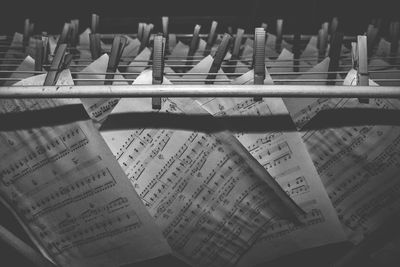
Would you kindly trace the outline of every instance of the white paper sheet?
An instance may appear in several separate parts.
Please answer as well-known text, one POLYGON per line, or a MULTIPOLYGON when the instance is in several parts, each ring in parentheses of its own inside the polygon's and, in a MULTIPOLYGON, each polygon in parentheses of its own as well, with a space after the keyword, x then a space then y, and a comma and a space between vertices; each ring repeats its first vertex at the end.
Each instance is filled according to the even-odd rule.
MULTIPOLYGON (((159 226, 163 229, 164 234, 177 256, 194 266, 232 266, 244 252, 248 250, 259 235, 264 226, 270 224, 284 208, 277 209, 281 204, 265 181, 273 181, 263 169, 231 135, 221 133, 218 136, 184 130, 160 129, 103 130, 102 134, 143 201, 159 226)), ((122 99, 108 120, 112 121, 114 114, 148 110, 151 105, 150 99, 122 99)), ((178 114, 184 112, 191 113, 196 106, 188 104, 189 99, 164 99, 161 112, 166 112, 178 114)), ((151 71, 144 71, 134 83, 151 84, 151 71)))
POLYGON ((372 58, 369 63, 370 77, 371 79, 376 80, 378 85, 385 86, 398 86, 399 84, 400 76, 400 72, 398 68, 394 68, 391 64, 386 61, 382 59, 376 58, 372 58), (381 81, 384 79, 393 79, 393 81, 381 81))
MULTIPOLYGON (((117 162, 91 121, 80 121, 56 126, 45 126, 32 129, 0 132, 0 177, 1 181, 0 190, 1 201, 14 212, 35 243, 46 256, 61 266, 115 266, 144 260, 170 253, 170 249, 165 239, 142 203, 117 162)), ((14 113, 55 107, 64 104, 81 103, 77 100, 29 99, 25 100, 1 100, 1 113, 14 113)), ((16 85, 42 85, 46 75, 39 75, 21 81, 16 85)), ((73 85, 70 73, 67 69, 61 73, 58 84, 73 85)))
MULTIPOLYGON (((283 100, 287 108, 291 115, 295 122, 296 126, 300 129, 316 115, 321 110, 329 108, 329 106, 323 104, 326 99, 310 98, 284 98, 283 100)), ((325 80, 329 77, 327 73, 329 69, 330 58, 328 57, 307 71, 315 74, 303 74, 296 79, 308 79, 325 80)), ((307 84, 322 85, 326 84, 326 82, 307 82, 307 84)), ((337 75, 337 80, 341 77, 337 75)))
MULTIPOLYGON (((34 71, 35 67, 35 62, 33 58, 29 56, 27 56, 17 68, 14 73, 12 73, 9 77, 9 78, 16 79, 24 79, 30 77, 34 75, 33 73, 23 73, 20 71, 34 71)), ((5 86, 9 86, 19 81, 17 80, 8 80, 10 81, 5 81, 3 85, 5 86)))
MULTIPOLYGON (((108 115, 119 101, 119 98, 84 98, 80 100, 87 111, 89 115, 95 122, 100 123, 104 122, 108 115)), ((82 72, 93 73, 106 73, 109 57, 107 54, 103 54, 102 56, 83 69, 82 72)), ((105 79, 105 75, 97 74, 78 74, 77 77, 79 79, 105 79)), ((76 84, 79 85, 104 85, 104 80, 94 81, 77 81, 76 84)), ((124 80, 124 77, 117 71, 113 79, 120 79, 124 80)), ((121 85, 128 84, 129 83, 117 81, 112 83, 116 85, 120 84, 121 85)))
MULTIPOLYGON (((300 220, 305 224, 301 227, 283 221, 279 221, 270 226, 266 227, 253 247, 239 261, 238 266, 252 266, 278 257, 287 254, 313 247, 336 242, 343 241, 345 237, 335 211, 331 204, 327 194, 317 173, 299 133, 295 132, 282 132, 276 131, 264 133, 239 133, 235 136, 252 155, 276 180, 286 192, 307 214, 300 220)), ((207 111, 215 116, 232 116, 236 115, 247 116, 260 116, 287 115, 288 112, 281 98, 265 98, 261 101, 245 98, 215 98, 198 101, 207 111)), ((235 80, 233 84, 253 84, 254 71, 249 72, 235 80)), ((273 84, 272 80, 267 71, 265 84, 273 84)))
POLYGON ((305 49, 300 56, 300 65, 308 66, 306 67, 301 67, 299 68, 301 72, 309 70, 312 67, 318 64, 319 50, 317 47, 317 38, 316 36, 312 36, 309 41, 305 49))
POLYGON ((136 79, 142 71, 144 71, 147 67, 149 59, 150 61, 151 53, 152 53, 150 49, 146 47, 130 62, 125 72, 130 73, 139 73, 139 74, 128 74, 124 75, 126 79, 136 79))
MULTIPOLYGON (((189 74, 202 73, 208 73, 210 69, 214 59, 211 55, 208 55, 208 56, 204 58, 197 64, 191 69, 187 72, 187 74, 183 76, 182 82, 186 82, 185 79, 197 79, 201 80, 202 79, 206 79, 208 75, 191 75, 189 74)), ((216 75, 215 79, 229 80, 230 79, 224 74, 223 70, 220 69, 216 75)), ((198 82, 191 82, 188 84, 203 84, 206 82, 200 81, 198 82)), ((215 84, 229 84, 229 81, 225 81, 227 82, 215 82, 215 84)))
MULTIPOLYGON (((276 80, 282 79, 284 80, 289 79, 293 79, 297 76, 293 75, 287 75, 283 73, 289 72, 293 72, 293 61, 294 55, 288 50, 284 48, 277 59, 274 61, 272 60, 266 64, 269 73, 274 73, 278 75, 273 75, 273 79, 276 80), (277 74, 280 73, 282 74, 277 74)), ((274 83, 281 84, 286 84, 283 82, 276 82, 274 83)))
MULTIPOLYGON (((400 126, 365 125, 360 126, 332 128, 303 132, 303 139, 306 144, 314 163, 342 223, 351 241, 358 244, 367 235, 373 231, 394 213, 400 211, 400 185, 398 181, 399 170, 400 132, 400 126)), ((321 98, 303 107, 302 111, 291 111, 291 106, 287 106, 296 124, 301 126, 321 110, 326 109, 357 109, 361 108, 374 109, 392 109, 396 110, 400 108, 399 101, 394 99, 370 99, 370 104, 360 104, 357 99, 342 99, 338 98, 328 99, 321 98)), ((345 80, 344 84, 355 85, 357 74, 356 70, 351 70, 345 80)), ((372 80, 369 85, 377 85, 372 80)))

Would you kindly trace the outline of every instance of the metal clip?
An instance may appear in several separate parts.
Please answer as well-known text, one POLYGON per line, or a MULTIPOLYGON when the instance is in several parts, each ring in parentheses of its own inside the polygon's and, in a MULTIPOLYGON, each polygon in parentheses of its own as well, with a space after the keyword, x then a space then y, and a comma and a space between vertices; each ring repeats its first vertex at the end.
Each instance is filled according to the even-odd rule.
MULTIPOLYGON (((357 39, 357 63, 358 67, 357 68, 357 85, 360 86, 368 86, 369 84, 368 62, 367 41, 367 36, 358 36, 357 39)), ((369 103, 369 99, 364 99, 362 98, 358 100, 361 103, 369 103)))
POLYGON ((123 51, 127 43, 127 39, 125 37, 121 36, 116 36, 113 41, 113 42, 109 59, 107 69, 107 73, 105 77, 106 81, 105 80, 104 85, 111 85, 113 82, 110 80, 114 78, 114 74, 117 70, 118 65, 120 61, 123 51))
MULTIPOLYGON (((155 36, 154 40, 153 55, 152 76, 152 84, 161 84, 163 83, 164 71, 164 55, 166 39, 160 34, 156 36, 155 36)), ((152 98, 152 108, 155 109, 161 109, 161 98, 159 97, 157 98, 152 98)))
POLYGON ((209 75, 207 77, 207 81, 204 83, 208 84, 212 84, 215 82, 213 81, 209 81, 215 79, 217 73, 221 67, 223 61, 228 51, 230 42, 232 38, 228 33, 225 33, 216 53, 212 64, 209 71, 209 75))
POLYGON ((68 45, 64 43, 59 45, 48 72, 45 79, 44 84, 46 86, 51 86, 56 85, 60 72, 65 69, 65 65, 64 62, 67 46, 68 45))
POLYGON ((193 36, 191 42, 188 53, 187 58, 186 65, 189 65, 193 63, 189 60, 192 60, 195 53, 198 48, 200 39, 199 35, 201 28, 201 26, 200 25, 196 25, 194 28, 193 36))
POLYGON ((205 50, 203 54, 204 57, 208 56, 211 52, 211 50, 215 42, 216 38, 216 32, 218 24, 218 22, 214 21, 213 20, 211 26, 210 31, 208 37, 206 46, 205 50))
MULTIPOLYGON (((254 84, 256 85, 260 85, 264 84, 265 76, 266 78, 265 67, 265 43, 266 33, 263 27, 259 28, 256 28, 254 38, 255 38, 254 43, 253 55, 254 57, 253 61, 254 63, 254 84)), ((255 97, 254 100, 259 101, 263 99, 260 97, 255 97)))

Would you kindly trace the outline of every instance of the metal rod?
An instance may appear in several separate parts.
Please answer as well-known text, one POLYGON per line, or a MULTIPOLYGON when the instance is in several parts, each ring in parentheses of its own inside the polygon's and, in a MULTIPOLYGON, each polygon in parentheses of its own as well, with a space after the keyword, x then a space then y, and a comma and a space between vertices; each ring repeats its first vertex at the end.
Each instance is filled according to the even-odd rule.
MULTIPOLYGON (((120 35, 126 35, 132 37, 137 37, 137 33, 103 33, 99 35, 102 37, 100 38, 109 39, 113 39, 117 34, 120 35)), ((193 37, 193 33, 169 33, 171 34, 175 34, 177 38, 178 37, 185 37, 189 38, 193 37)), ((301 40, 307 40, 311 38, 311 37, 316 35, 308 34, 303 34, 300 36, 301 40)), ((4 35, 0 37, 4 38, 0 41, 5 41, 4 39, 8 40, 12 40, 13 36, 11 35, 4 35)), ((294 34, 285 34, 284 33, 283 38, 287 39, 291 39, 290 40, 294 38, 294 34)), ((356 40, 356 36, 344 36, 344 40, 356 40)), ((243 34, 243 37, 250 38, 254 37, 254 34, 243 34)), ((199 34, 200 38, 204 38, 208 37, 208 34, 199 34)), ((217 35, 222 36, 222 33, 217 35)), ((231 36, 236 36, 236 33, 231 36)))
MULTIPOLYGON (((281 75, 317 75, 322 74, 320 75, 333 74, 347 74, 349 71, 330 71, 326 72, 278 72, 268 73, 272 76, 281 75)), ((1 73, 24 74, 44 74, 48 72, 44 71, 32 71, 10 70, 0 70, 0 75, 1 73)), ((187 75, 192 76, 205 76, 211 73, 184 73, 166 72, 165 75, 170 76, 183 76, 187 75)), ((74 75, 99 75, 116 74, 111 72, 80 72, 72 71, 71 74, 74 75)), ((400 75, 400 70, 392 69, 386 70, 372 70, 367 73, 399 73, 400 75)), ((118 75, 140 75, 142 72, 119 72, 118 75)), ((241 76, 247 72, 237 72, 235 73, 226 73, 226 75, 233 76, 241 76)))
MULTIPOLYGON (((294 79, 274 79, 274 82, 280 83, 284 82, 285 83, 316 83, 337 82, 343 82, 345 79, 298 79, 292 78, 294 79)), ((169 79, 169 81, 177 83, 197 83, 201 82, 201 83, 213 81, 211 82, 221 82, 228 83, 232 82, 232 79, 225 79, 219 78, 211 79, 203 78, 199 79, 191 78, 182 78, 178 79, 169 79)), ((72 81, 79 82, 106 82, 104 81, 113 82, 134 82, 136 79, 117 79, 95 78, 92 79, 88 78, 76 78, 72 81)), ((379 82, 399 82, 400 84, 400 79, 374 79, 374 81, 379 82)), ((19 81, 24 78, 0 78, 0 81, 19 81)))
MULTIPOLYGON (((175 33, 176 37, 181 38, 191 38, 193 37, 193 33, 175 33)), ((116 34, 110 34, 104 33, 100 35, 102 39, 110 39, 114 38, 116 34)), ((311 35, 302 34, 300 37, 301 42, 302 41, 308 41, 311 37, 316 35, 309 34, 311 35)), ((347 41, 354 41, 356 40, 356 36, 344 36, 344 40, 347 41)), ((294 36, 293 34, 284 34, 283 37, 286 40, 291 40, 295 37, 294 36)), ((126 35, 130 37, 134 37, 134 38, 138 35, 135 33, 117 33, 120 35, 126 35)), ((243 37, 248 38, 254 38, 254 34, 244 34, 243 37)), ((209 34, 199 34, 200 38, 207 38, 209 34)), ((231 36, 236 37, 236 33, 231 36)), ((218 34, 218 36, 222 36, 222 34, 218 34)))
POLYGON ((396 87, 382 86, 378 87, 372 86, 354 86, 298 85, 193 85, 189 86, 185 85, 116 85, 110 86, 106 85, 82 86, 31 86, 17 87, 9 86, 0 88, 0 98, 88 98, 111 97, 329 97, 352 98, 400 98, 400 88, 396 87))
MULTIPOLYGON (((271 57, 272 58, 266 58, 265 62, 269 62, 273 59, 273 62, 298 62, 305 61, 303 62, 316 61, 320 59, 321 58, 309 57, 311 58, 291 59, 279 59, 271 57)), ((165 63, 174 62, 199 62, 204 58, 202 57, 198 59, 189 59, 169 58, 165 60, 165 63)), ((135 57, 123 57, 121 61, 130 62, 136 62, 151 63, 154 61, 150 60, 136 60, 135 57)), ((223 61, 225 62, 247 62, 251 63, 253 59, 247 58, 244 58, 240 59, 229 59, 223 61)), ((21 62, 25 59, 23 58, 0 58, 0 62, 3 61, 10 61, 21 62)), ((92 62, 94 61, 90 59, 86 59, 76 58, 72 60, 76 61, 74 62, 92 62)), ((376 57, 373 59, 400 59, 400 57, 376 57)), ((342 61, 351 61, 351 58, 343 58, 342 61)))

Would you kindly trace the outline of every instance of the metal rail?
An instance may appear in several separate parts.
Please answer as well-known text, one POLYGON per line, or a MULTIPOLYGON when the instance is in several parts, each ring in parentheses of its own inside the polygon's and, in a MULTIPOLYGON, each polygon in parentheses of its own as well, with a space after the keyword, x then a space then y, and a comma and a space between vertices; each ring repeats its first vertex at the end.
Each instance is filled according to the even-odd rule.
POLYGON ((0 98, 88 98, 111 97, 216 97, 319 97, 329 98, 331 97, 346 98, 400 98, 400 87, 378 86, 339 86, 317 85, 189 85, 116 85, 89 85, 83 86, 78 85, 74 86, 16 86, 0 87, 0 98))

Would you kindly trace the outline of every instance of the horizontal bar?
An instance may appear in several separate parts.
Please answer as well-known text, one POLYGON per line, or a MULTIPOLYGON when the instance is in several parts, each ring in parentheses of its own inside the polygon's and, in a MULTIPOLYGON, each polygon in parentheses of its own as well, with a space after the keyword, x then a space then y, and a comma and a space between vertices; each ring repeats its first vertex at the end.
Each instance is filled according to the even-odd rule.
MULTIPOLYGON (((103 39, 112 39, 117 35, 126 35, 130 37, 136 37, 138 33, 118 33, 108 34, 104 33, 99 36, 103 39)), ((193 33, 175 33, 176 37, 181 38, 191 38, 193 37, 193 33)), ((316 35, 309 34, 311 35, 302 34, 300 36, 300 40, 305 41, 309 40, 312 37, 316 35)), ((283 39, 288 40, 292 40, 294 39, 294 35, 292 34, 283 34, 283 39)), ((348 41, 355 41, 357 37, 355 36, 344 36, 343 40, 348 41)), ((246 38, 254 38, 254 34, 244 34, 243 37, 246 38)), ((200 39, 201 38, 207 38, 209 34, 199 34, 200 39)), ((236 37, 236 33, 231 36, 236 37)), ((218 36, 222 36, 222 34, 218 34, 218 36)))
MULTIPOLYGON (((99 35, 101 36, 99 37, 106 39, 111 39, 115 37, 117 35, 126 35, 132 37, 137 37, 137 33, 103 33, 99 35)), ((175 34, 177 38, 178 37, 181 37, 186 38, 193 37, 193 33, 170 33, 171 34, 175 34)), ((316 35, 308 34, 301 34, 300 37, 301 40, 307 40, 316 35)), ((290 40, 294 38, 294 34, 283 34, 283 38, 285 39, 289 39, 290 40)), ((356 40, 357 36, 344 36, 344 40, 356 40)), ((2 37, 7 40, 11 41, 13 37, 12 35, 6 35, 2 37)), ((253 38, 255 34, 244 34, 243 37, 248 38, 253 38)), ((200 34, 198 35, 202 38, 207 38, 209 34, 200 34)), ((218 36, 222 36, 224 34, 218 34, 218 36)), ((237 36, 235 35, 237 34, 232 34, 233 37, 237 36)), ((0 40, 0 41, 4 41, 4 39, 0 40)))
MULTIPOLYGON (((339 71, 315 72, 307 71, 305 72, 277 72, 269 73, 270 76, 283 75, 314 75, 335 74, 347 74, 349 71, 339 71)), ((113 72, 86 72, 82 71, 80 72, 72 71, 71 74, 74 75, 105 75, 109 74, 114 75, 140 75, 142 72, 120 72, 117 74, 113 72)), ((37 71, 31 70, 33 71, 15 70, 0 70, 0 74, 2 73, 25 74, 43 74, 48 73, 45 71, 37 71)), ((213 74, 205 72, 203 73, 183 73, 167 72, 163 75, 170 76, 183 76, 187 75, 192 76, 200 76, 208 75, 213 74)), ((369 74, 376 73, 399 73, 400 75, 400 70, 394 69, 388 69, 386 70, 372 70, 368 71, 369 74)), ((236 72, 234 73, 225 73, 226 75, 233 76, 241 76, 247 72, 236 72)))
POLYGON ((318 85, 193 85, 189 86, 185 85, 111 85, 113 86, 105 85, 83 86, 48 86, 0 87, 0 98, 88 98, 111 97, 321 97, 360 98, 400 98, 400 87, 378 86, 340 86, 318 85))

